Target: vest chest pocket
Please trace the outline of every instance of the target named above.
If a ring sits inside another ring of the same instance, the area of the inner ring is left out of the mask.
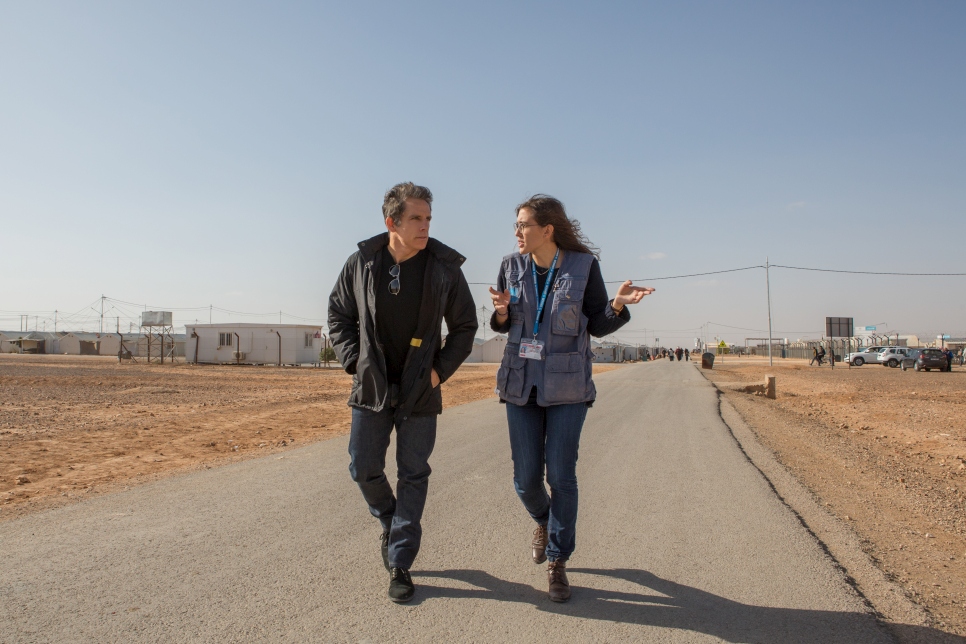
[[[586,285],[586,280],[576,278],[566,275],[558,278],[554,285],[554,296],[551,310],[552,318],[551,332],[558,335],[571,336],[577,336],[580,326],[580,317],[582,313],[583,296]]]
[[[569,336],[577,336],[579,330],[581,309],[582,303],[579,301],[571,301],[563,297],[559,297],[560,293],[558,293],[554,300],[551,313],[552,321],[551,331],[553,334]]]
[[[516,304],[522,299],[523,293],[522,274],[511,270],[504,272],[505,286],[510,293],[511,299],[511,305]]]

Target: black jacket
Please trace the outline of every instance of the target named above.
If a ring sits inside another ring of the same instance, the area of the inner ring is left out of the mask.
[[[442,382],[446,381],[471,353],[478,324],[475,304],[460,267],[465,261],[464,257],[435,239],[430,239],[427,248],[429,253],[423,285],[424,289],[415,338],[404,363],[396,413],[397,417],[404,418],[411,414],[441,414],[442,400],[440,387],[432,388],[430,370],[434,367]],[[348,374],[353,374],[353,385],[348,402],[350,406],[380,411],[389,404],[389,387],[383,350],[375,330],[375,291],[378,271],[384,270],[381,251],[388,243],[388,233],[383,233],[358,244],[359,250],[349,257],[330,295],[328,310],[328,326],[336,355]],[[441,325],[444,319],[449,330],[444,347],[441,338]]]

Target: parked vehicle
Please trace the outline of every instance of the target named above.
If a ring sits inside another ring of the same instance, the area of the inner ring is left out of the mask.
[[[910,350],[906,347],[889,347],[878,353],[877,360],[882,365],[894,368],[899,366],[900,362]]]
[[[914,367],[915,371],[928,371],[934,369],[941,371],[945,371],[947,367],[947,362],[945,354],[941,349],[933,348],[922,349],[920,354],[917,358]]]
[[[915,368],[915,364],[921,352],[921,349],[909,349],[904,357],[900,360],[900,367],[903,371]]]
[[[845,361],[850,363],[854,366],[861,366],[866,363],[876,363],[879,352],[891,347],[883,346],[871,346],[873,347],[868,347],[860,352],[850,353],[845,356]]]

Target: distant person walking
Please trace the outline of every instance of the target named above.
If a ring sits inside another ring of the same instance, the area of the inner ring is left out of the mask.
[[[613,299],[609,299],[597,257],[598,252],[580,231],[579,222],[569,219],[561,201],[546,195],[535,195],[517,207],[514,228],[519,251],[503,258],[494,288],[489,288],[494,308],[491,329],[508,335],[503,362],[497,374],[497,394],[506,407],[516,492],[536,525],[530,545],[534,564],[548,561],[549,599],[558,602],[568,601],[571,592],[565,564],[574,551],[578,501],[576,466],[580,436],[586,415],[597,395],[592,376],[593,353],[590,338],[613,334],[631,319],[627,307],[655,290],[623,281]],[[543,479],[551,486],[549,495]]]
[[[688,349],[685,349],[684,351],[685,361],[689,361],[690,359],[690,353]]]
[[[817,352],[816,358],[819,366],[822,366],[823,364],[826,353],[824,346],[819,346]]]
[[[943,351],[946,358],[947,364],[946,372],[952,372],[952,365],[954,356],[952,350],[947,348]]]
[[[678,361],[682,361],[683,355],[684,353],[682,348],[678,347],[674,352],[676,357]]]
[[[818,359],[818,349],[815,347],[813,347],[813,355],[811,360],[810,361],[810,366],[812,366]]]
[[[392,602],[409,602],[415,591],[410,572],[421,543],[421,522],[431,470],[428,460],[434,448],[438,415],[442,412],[441,382],[445,382],[471,353],[478,324],[475,305],[461,269],[463,256],[429,236],[432,196],[428,188],[402,182],[386,192],[382,209],[387,231],[358,244],[359,249],[349,257],[331,293],[328,306],[328,322],[334,350],[345,371],[354,377],[348,404],[352,409],[349,449],[351,476],[358,484],[371,513],[381,524],[381,555],[390,579],[388,594]],[[397,436],[396,459],[398,474],[395,494],[383,470],[393,428]],[[448,331],[444,347],[441,340],[441,324],[445,320]]]

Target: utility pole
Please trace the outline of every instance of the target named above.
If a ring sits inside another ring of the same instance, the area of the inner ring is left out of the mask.
[[[210,304],[209,307],[209,324],[213,323],[212,322],[212,313],[213,305]]]
[[[59,311],[55,310],[54,328],[54,332],[56,335],[57,331],[57,320],[58,312]]]
[[[104,309],[104,301],[105,297],[102,293],[101,301],[100,324],[100,333],[103,334]]]
[[[772,344],[772,319],[770,301],[770,280],[769,261],[767,256],[765,265],[766,271],[766,285],[768,309],[769,342],[768,349],[769,365],[773,367]]]

